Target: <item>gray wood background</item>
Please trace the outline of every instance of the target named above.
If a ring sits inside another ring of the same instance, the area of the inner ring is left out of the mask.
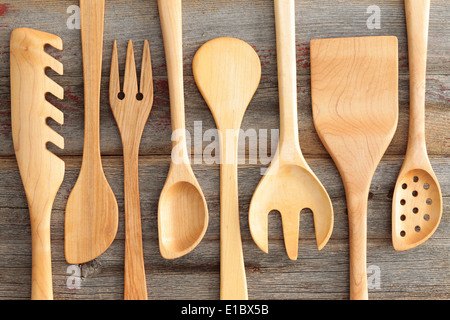
[[[154,80],[154,105],[143,136],[140,153],[140,184],[145,261],[149,299],[219,299],[219,166],[197,163],[193,167],[208,202],[210,223],[203,241],[190,254],[175,260],[164,260],[159,253],[157,227],[157,202],[169,168],[171,145],[171,129],[167,78],[163,45],[156,0],[106,0],[101,111],[101,144],[105,173],[116,195],[120,212],[119,228],[116,239],[108,250],[96,260],[80,266],[71,266],[64,260],[64,212],[66,201],[79,172],[83,142],[83,87],[80,30],[71,29],[74,0],[43,1],[13,0],[0,3],[0,195],[0,299],[30,299],[31,247],[28,208],[13,150],[11,131],[9,78],[9,35],[15,27],[29,27],[59,35],[64,41],[64,50],[60,52],[50,48],[49,52],[64,64],[64,77],[49,71],[49,75],[65,88],[65,99],[60,101],[53,97],[47,98],[65,113],[64,126],[48,124],[65,137],[65,151],[48,146],[66,162],[66,177],[55,201],[52,217],[52,250],[54,299],[123,299],[124,238],[122,149],[119,134],[108,103],[108,77],[113,39],[118,40],[121,71],[124,69],[126,44],[129,39],[134,41],[138,67],[143,39],[149,39],[151,48]],[[370,275],[377,271],[379,282],[369,288],[369,299],[450,299],[449,255],[450,137],[448,129],[450,114],[450,1],[432,0],[429,36],[426,119],[427,144],[432,164],[440,181],[444,203],[442,220],[435,234],[421,246],[405,252],[396,252],[391,245],[391,204],[394,185],[405,153],[408,133],[408,68],[406,30],[403,0],[354,0],[326,1],[296,0],[296,32],[300,145],[306,159],[329,193],[335,210],[335,225],[330,241],[321,252],[316,249],[312,214],[302,214],[299,241],[299,257],[297,261],[290,261],[285,252],[279,214],[271,214],[269,220],[269,254],[264,254],[253,242],[248,228],[247,213],[252,194],[261,177],[263,163],[251,161],[249,151],[242,155],[243,164],[239,166],[239,185],[241,225],[249,299],[349,299],[348,225],[344,189],[337,169],[321,143],[314,129],[311,112],[309,60],[309,40],[317,38],[381,35],[396,35],[399,41],[399,92],[400,110],[398,130],[374,176],[369,195],[367,263]],[[221,0],[185,0],[183,4],[183,27],[186,110],[186,128],[193,134],[195,125],[204,132],[215,127],[213,119],[193,80],[191,65],[196,50],[206,41],[221,36],[237,37],[251,44],[260,56],[262,67],[261,83],[245,115],[241,129],[277,129],[279,124],[274,14],[272,0]],[[371,14],[366,11],[373,4],[381,9],[380,29],[369,29],[366,24]],[[203,148],[211,142],[203,141]]]

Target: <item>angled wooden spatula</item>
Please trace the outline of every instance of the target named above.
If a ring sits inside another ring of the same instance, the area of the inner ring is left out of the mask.
[[[334,161],[343,179],[347,201],[349,225],[350,257],[350,299],[368,299],[366,268],[367,216],[368,194],[373,175],[396,130],[398,115],[398,47],[396,37],[387,36],[383,37],[367,37],[311,40],[311,76],[313,119],[318,134]]]
[[[50,222],[53,203],[64,177],[65,167],[63,160],[59,158],[47,149],[46,145],[48,141],[63,149],[65,140],[46,124],[46,119],[51,118],[62,125],[64,120],[64,114],[48,102],[45,97],[45,93],[50,93],[62,100],[64,92],[62,87],[46,76],[45,69],[49,67],[61,75],[63,71],[63,65],[44,51],[44,46],[48,44],[62,51],[62,40],[57,36],[39,31],[25,28],[20,28],[13,31],[11,35],[11,54],[10,58],[11,70],[11,117],[12,133],[16,157],[29,206],[31,225],[32,249],[32,286],[31,299],[36,300],[48,300],[53,299],[51,262],[50,229]]]
[[[102,61],[103,39],[104,0],[80,0],[82,54],[83,55],[84,92],[85,114],[84,143],[82,164],[78,179],[70,195],[66,206],[65,225],[65,254],[67,262],[74,264],[84,263],[96,258],[104,252],[114,240],[118,227],[118,205],[114,194],[104,174],[101,160],[100,147],[100,96]]]

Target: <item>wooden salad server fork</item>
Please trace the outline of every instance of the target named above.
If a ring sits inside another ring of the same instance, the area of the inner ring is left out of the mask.
[[[421,244],[431,237],[437,228],[441,220],[443,203],[441,189],[428,157],[425,136],[425,95],[428,30],[430,6],[430,0],[405,0],[405,9],[407,26],[410,81],[410,119],[408,143],[406,154],[402,167],[399,173],[393,197],[392,212],[392,237],[394,250],[401,251],[411,249]]]
[[[151,62],[149,42],[145,40],[144,45],[141,71],[140,86],[138,86],[133,46],[130,40],[128,44],[123,90],[121,90],[120,85],[117,44],[114,40],[111,67],[109,97],[111,107],[120,132],[123,147],[124,171],[125,215],[125,255],[124,296],[125,300],[147,300],[147,292],[143,252],[141,220],[140,209],[138,163],[140,141],[152,107],[153,99],[153,92]]]
[[[82,53],[83,59],[84,89],[85,119],[83,156],[80,173],[75,185],[69,196],[66,207],[65,222],[65,254],[67,262],[71,264],[80,264],[93,260],[103,253],[113,242],[118,228],[118,205],[114,194],[106,179],[102,166],[100,148],[100,96],[103,41],[103,27],[105,0],[80,0],[81,30]]]
[[[50,222],[53,203],[64,177],[65,167],[64,161],[52,153],[45,147],[49,141],[62,149],[64,148],[64,138],[46,125],[46,119],[50,118],[62,125],[64,121],[63,113],[48,102],[45,97],[45,93],[50,93],[62,100],[64,93],[63,88],[46,76],[45,70],[48,66],[62,76],[64,66],[44,51],[44,46],[48,44],[62,51],[62,40],[57,36],[39,31],[26,28],[18,28],[11,33],[11,51],[10,60],[11,82],[11,116],[12,134],[15,153],[29,206],[31,226],[32,250],[32,279],[31,300],[53,300]]]
[[[333,209],[331,201],[326,190],[307,164],[300,150],[298,131],[297,101],[296,62],[295,37],[295,0],[275,0],[278,78],[280,105],[280,136],[278,149],[269,168],[257,187],[251,201],[249,212],[249,223],[250,231],[255,242],[264,252],[268,253],[268,213],[273,210],[277,210],[281,213],[286,250],[290,259],[296,260],[298,255],[298,245],[300,214],[302,209],[309,208],[313,213],[317,245],[319,250],[325,246],[331,235],[333,227]]]

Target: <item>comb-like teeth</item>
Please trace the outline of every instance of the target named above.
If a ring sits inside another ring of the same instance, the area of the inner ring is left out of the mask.
[[[50,55],[48,54],[43,55],[44,58],[45,56],[44,63],[48,68],[50,68],[60,75],[64,74],[63,73],[63,64],[59,61],[54,58]]]
[[[149,41],[145,39],[144,44],[142,62],[141,70],[140,91],[144,96],[145,97],[153,97],[152,90],[153,92],[153,85],[152,72],[151,59]]]
[[[60,110],[54,106],[49,102],[46,100],[44,104],[45,108],[45,115],[51,118],[57,122],[58,124],[63,125],[64,123],[64,113]]]
[[[61,100],[64,99],[64,89],[53,80],[50,78],[46,76],[45,79],[45,91],[52,94]]]
[[[64,149],[64,138],[58,133],[48,126],[45,128],[48,138],[47,142],[50,142],[57,146],[58,148],[63,149]]]
[[[61,38],[55,35],[49,33],[41,32],[40,31],[40,36],[44,41],[44,43],[53,47],[60,51],[63,50],[63,43]]]
[[[126,63],[125,69],[124,80],[124,90],[125,95],[136,95],[138,92],[138,86],[136,70],[134,53],[132,41],[130,40],[128,43]]]

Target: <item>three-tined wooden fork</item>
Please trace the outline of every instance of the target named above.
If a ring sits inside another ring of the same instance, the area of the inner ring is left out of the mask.
[[[152,107],[153,99],[153,89],[150,50],[148,41],[144,42],[143,56],[141,69],[140,86],[138,87],[134,54],[132,42],[130,40],[128,44],[123,90],[120,86],[117,45],[115,40],[113,49],[111,66],[109,98],[111,107],[120,132],[123,147],[124,169],[125,215],[125,256],[124,299],[129,300],[147,300],[147,293],[143,252],[139,192],[138,166],[139,146],[143,131]]]

